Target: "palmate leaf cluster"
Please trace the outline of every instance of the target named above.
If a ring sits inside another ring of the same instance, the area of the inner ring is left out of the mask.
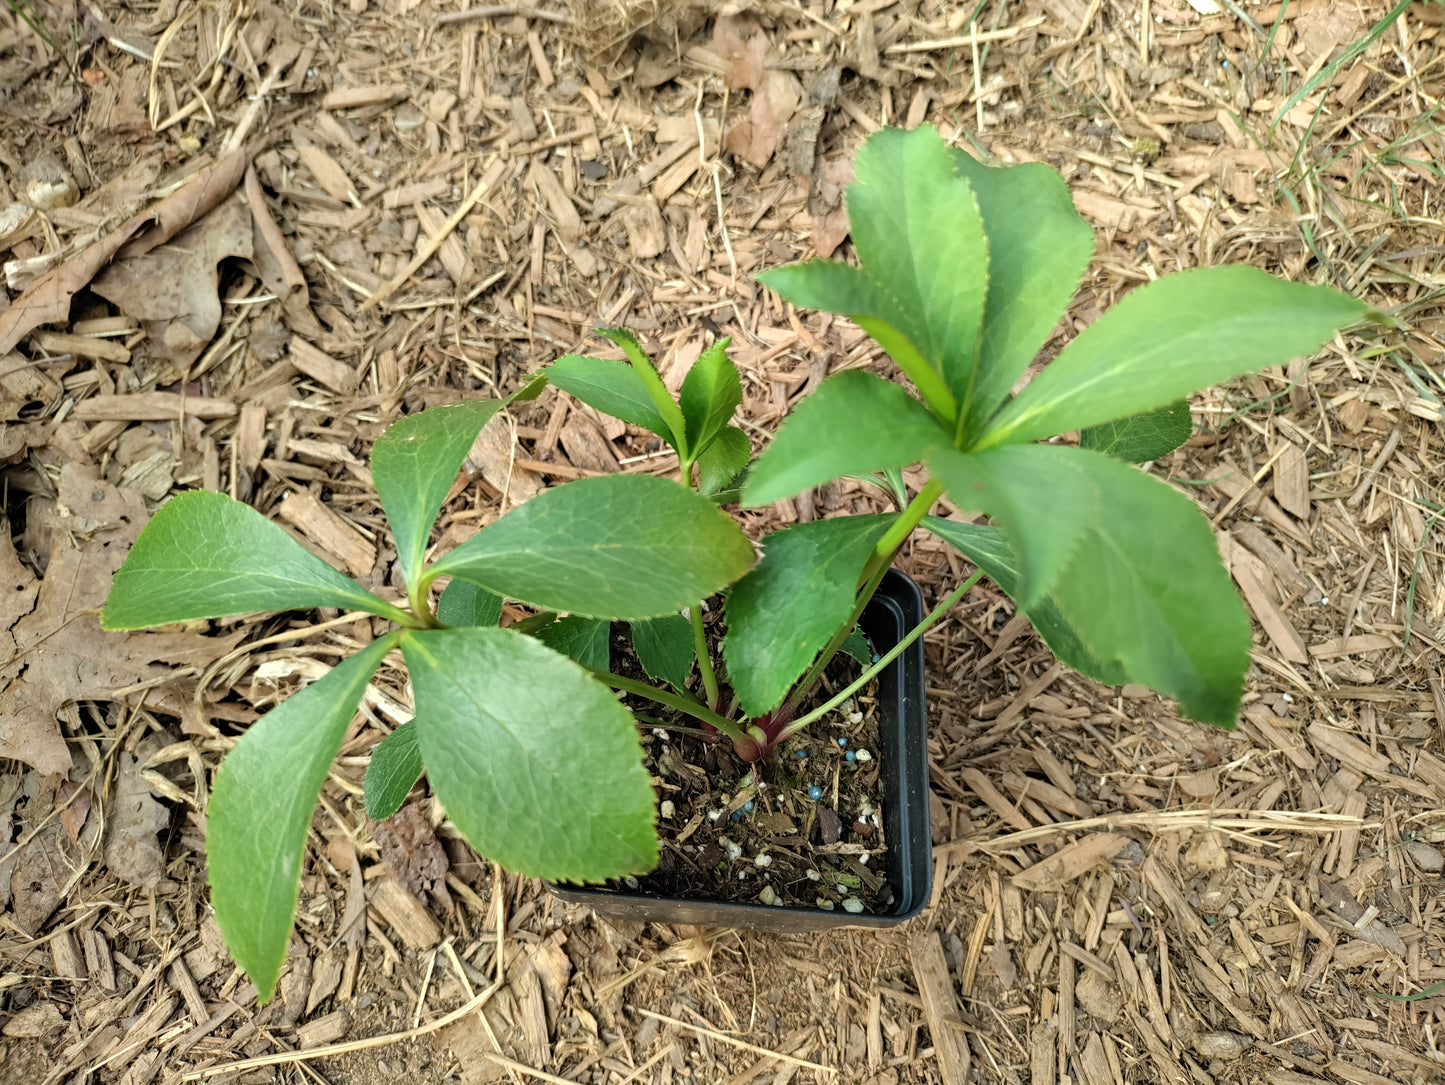
[[[1247,266],[1170,274],[1135,290],[1070,342],[1017,396],[1010,391],[1053,333],[1092,256],[1092,237],[1058,175],[1043,165],[986,167],[926,129],[877,132],[859,152],[847,206],[858,264],[817,261],[766,271],[761,280],[793,304],[847,315],[887,349],[912,388],[857,370],[832,375],[801,403],[756,461],[746,432],[731,424],[743,389],[724,339],[701,354],[674,399],[639,341],[623,328],[604,331],[625,359],[567,355],[541,376],[584,402],[655,434],[678,453],[681,481],[632,474],[586,479],[547,490],[428,563],[432,526],[479,431],[507,400],[468,400],[396,422],[374,445],[371,474],[394,536],[408,604],[386,601],[336,572],[255,511],[216,493],[183,493],[156,512],[118,574],[101,623],[114,630],[240,613],[325,606],[376,613],[397,626],[253,724],[222,764],[208,810],[208,855],[215,913],[233,954],[268,998],[286,955],[311,813],[364,689],[389,653],[399,649],[412,681],[416,716],[376,747],[364,784],[369,815],[393,814],[423,773],[457,827],[487,857],[520,872],[581,882],[649,870],[657,859],[653,795],[633,719],[606,684],[612,622],[624,622],[655,692],[732,728],[773,718],[834,648],[868,654],[850,633],[861,586],[917,526],[954,546],[1018,603],[1062,662],[1107,683],[1142,682],[1173,697],[1195,719],[1232,726],[1250,646],[1249,626],[1203,519],[1188,499],[1134,465],[1162,456],[1189,437],[1188,393],[1316,349],[1340,327],[1370,314],[1360,302],[1322,288],[1281,281]],[[768,504],[841,477],[874,477],[908,506],[898,512],[796,524],[764,539],[761,558],[722,506]],[[725,721],[697,688],[713,684],[712,661],[700,656],[702,602],[725,590],[723,662],[741,718]],[[925,516],[940,492],[989,523]],[[910,504],[899,469],[922,463],[930,482]],[[506,599],[528,604],[534,616],[499,629]],[[432,614],[428,602],[435,582],[446,582]]]

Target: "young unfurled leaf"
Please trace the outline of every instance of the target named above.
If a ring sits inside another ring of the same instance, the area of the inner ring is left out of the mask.
[[[890,127],[874,134],[857,153],[854,164],[857,180],[846,192],[851,237],[864,269],[894,297],[905,320],[893,321],[945,381],[959,404],[969,392],[982,323],[992,247],[985,235],[979,205],[967,176],[962,176],[950,150],[930,124],[909,131]]]
[[[644,379],[638,371],[624,361],[569,354],[559,359],[543,371],[552,383],[587,404],[607,414],[655,433],[676,448],[680,442],[669,425],[657,411]]]
[[[437,602],[437,618],[444,626],[453,627],[495,626],[500,622],[504,604],[504,598],[474,583],[460,579],[453,579],[443,591]]]
[[[951,445],[951,434],[902,388],[866,372],[851,370],[827,378],[816,391],[796,407],[767,449],[755,461],[744,489],[744,503],[754,506],[764,505],[841,476],[904,466],[923,459],[931,449]]]
[[[976,160],[959,147],[951,151],[957,171],[971,183],[988,240],[988,286],[977,362],[970,386],[960,397],[965,446],[1004,400],[1058,323],[1089,264],[1094,245],[1092,230],[1075,209],[1066,183],[1056,171],[1040,162],[993,168]]]
[[[1371,313],[1365,304],[1331,289],[1281,280],[1244,265],[1190,270],[1168,275],[1135,289],[1074,339],[990,424],[976,447],[1025,442],[1138,414],[1170,403],[1197,390],[1314,351],[1338,329]]]
[[[731,339],[725,337],[703,351],[685,376],[680,392],[680,406],[688,430],[688,447],[693,458],[698,457],[727,426],[742,398],[742,389],[738,372],[725,352]]]
[[[727,426],[718,433],[713,441],[700,455],[698,461],[698,483],[700,492],[708,496],[714,496],[732,485],[747,466],[752,451],[748,436],[738,427]]]
[[[285,959],[298,898],[307,834],[320,791],[368,681],[401,634],[390,634],[336,666],[329,674],[299,691],[251,725],[225,759],[215,781],[207,813],[207,850],[212,905],[228,948],[255,985],[262,1004],[270,999]]]
[[[608,671],[610,662],[609,641],[610,623],[602,620],[570,615],[545,624],[532,634],[536,639],[555,651],[590,669]]]
[[[473,443],[485,424],[506,402],[502,400],[474,400],[430,408],[405,418],[390,426],[375,442],[371,457],[371,472],[377,493],[394,535],[402,573],[407,584],[413,584],[422,574],[423,558],[432,525]]]
[[[613,475],[584,479],[543,492],[507,514],[432,565],[431,573],[468,579],[508,598],[559,611],[618,620],[634,620],[673,612],[707,597],[744,573],[753,563],[753,547],[734,522],[705,498],[674,481],[642,475]]]
[[[950,520],[929,516],[924,519],[923,526],[952,545],[971,561],[1005,593],[1015,600],[1019,597],[1021,563],[997,527]],[[1118,685],[1130,680],[1124,668],[1116,661],[1104,662],[1087,652],[1079,635],[1065,619],[1052,595],[1046,593],[1030,607],[1020,607],[1049,648],[1059,660],[1080,673],[1107,684]]]
[[[673,445],[684,459],[693,457],[691,439],[687,433],[683,414],[659,375],[650,357],[630,330],[619,327],[599,330],[595,333],[621,347],[642,380],[644,388],[658,413],[674,436]]]
[[[663,681],[680,690],[684,689],[693,669],[696,658],[696,646],[691,620],[680,615],[668,615],[657,618],[631,623],[631,634],[633,646],[644,672],[654,681]]]
[[[804,523],[774,532],[765,540],[763,561],[731,589],[725,605],[728,632],[723,647],[729,678],[745,712],[754,718],[776,707],[828,641],[847,620],[857,595],[858,579],[876,543],[896,517],[888,515],[864,515]]]
[[[931,473],[947,487],[950,497],[962,508],[986,512],[1003,530],[1013,550],[1023,561],[1016,600],[1026,608],[1052,587],[1068,563],[1081,536],[1097,518],[1099,506],[1097,488],[1072,447],[1048,445],[1020,445],[967,454],[948,449],[935,450],[927,459]]]
[[[417,740],[417,729],[413,720],[403,724],[384,739],[373,751],[363,779],[364,804],[368,817],[376,822],[392,817],[400,809],[409,793],[423,774],[424,768]]]
[[[1210,527],[1189,499],[1135,468],[1098,453],[1075,450],[1075,454],[1099,491],[1100,511],[1050,592],[1051,600],[1088,655],[1108,665],[1116,663],[1126,681],[1140,682],[1177,699],[1185,713],[1198,720],[1233,727],[1250,645],[1248,620],[1220,559]]]
[[[465,838],[487,858],[521,874],[574,881],[591,881],[650,870],[657,859],[653,794],[633,719],[610,691],[576,664],[529,637],[507,630],[478,628],[408,633],[402,644],[416,695],[418,736],[431,787]]]
[[[191,491],[177,495],[157,511],[142,531],[115,577],[100,623],[105,630],[130,630],[173,622],[257,612],[329,606],[349,610],[362,610],[395,620],[405,620],[405,613],[382,601],[310,553],[281,528],[250,507],[213,491]]]
[[[1084,429],[1080,433],[1080,447],[1105,454],[1127,463],[1141,464],[1161,458],[1185,443],[1192,434],[1192,421],[1187,400],[1182,399],[1153,410]]]

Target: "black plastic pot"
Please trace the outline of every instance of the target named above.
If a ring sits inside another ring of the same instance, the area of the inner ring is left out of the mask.
[[[892,927],[916,915],[928,901],[931,890],[932,869],[927,758],[924,656],[921,637],[879,674],[879,748],[881,800],[887,846],[884,870],[894,893],[893,910],[887,914],[856,914],[818,909],[663,897],[621,888],[547,884],[548,890],[563,900],[587,905],[605,917],[634,921],[651,921],[788,933],[847,927]],[[864,614],[861,623],[879,653],[886,652],[923,619],[923,601],[917,584],[905,574],[890,569]]]

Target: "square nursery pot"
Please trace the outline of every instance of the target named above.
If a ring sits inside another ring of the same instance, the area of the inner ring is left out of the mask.
[[[887,843],[884,871],[895,896],[890,913],[867,915],[808,908],[663,897],[620,886],[596,887],[546,883],[549,890],[560,899],[586,905],[607,918],[789,933],[848,927],[893,927],[916,915],[930,899],[932,873],[926,733],[925,684],[923,643],[920,637],[879,675],[879,751],[882,812]],[[923,619],[923,601],[916,582],[897,570],[889,570],[860,622],[879,653],[886,652]]]

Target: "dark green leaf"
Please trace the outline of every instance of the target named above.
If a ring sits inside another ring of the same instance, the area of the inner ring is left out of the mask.
[[[776,707],[830,639],[848,619],[857,595],[858,579],[878,540],[897,517],[889,515],[863,515],[803,523],[772,533],[765,541],[762,562],[730,590],[725,605],[727,632],[723,647],[729,678],[745,712],[755,718]]]
[[[724,337],[702,352],[684,378],[680,393],[680,405],[688,430],[688,448],[695,459],[713,443],[714,439],[726,428],[742,398],[742,390],[739,374],[725,352],[731,339]]]
[[[1055,170],[1039,162],[990,168],[956,147],[951,153],[959,173],[971,182],[989,243],[988,290],[979,350],[971,389],[961,396],[965,438],[979,432],[1055,329],[1089,264],[1093,249],[1093,231],[1076,211],[1066,183]]]
[[[298,897],[307,835],[318,797],[364,689],[387,652],[397,645],[398,633],[376,641],[276,707],[251,726],[224,760],[216,779],[207,810],[207,853],[212,905],[228,949],[253,981],[262,1004],[270,999],[286,956]]]
[[[539,628],[533,635],[537,640],[579,664],[592,670],[607,671],[610,663],[609,640],[610,625],[607,621],[572,615],[557,619]]]
[[[626,362],[571,354],[559,359],[543,371],[551,382],[583,402],[607,414],[655,433],[676,448],[678,441],[654,405],[643,376]]]
[[[734,483],[747,465],[751,452],[751,446],[747,435],[737,427],[727,426],[716,435],[716,439],[702,452],[698,460],[699,491],[708,496],[713,496]]]
[[[845,652],[866,668],[873,663],[874,655],[871,644],[861,628],[855,626],[841,646],[841,650]]]
[[[827,378],[784,422],[771,444],[754,463],[743,492],[746,505],[765,505],[844,475],[865,473],[903,466],[923,459],[932,448],[950,446],[951,437],[924,408],[902,388],[869,373],[853,369]]]
[[[948,449],[935,450],[927,459],[931,474],[945,484],[951,497],[961,508],[986,512],[1002,529],[1014,552],[1023,560],[1018,599],[1026,608],[1052,587],[1068,563],[1080,539],[1098,516],[1098,490],[1072,447],[1045,445],[1020,445],[967,454]]]
[[[1178,700],[1183,711],[1197,720],[1233,727],[1250,645],[1249,622],[1221,562],[1210,526],[1189,499],[1133,467],[1098,453],[1075,450],[1075,455],[1098,489],[1101,509],[1092,529],[1086,532],[1049,597],[1088,655],[1129,681],[1140,682]]]
[[[1015,599],[1019,596],[1020,562],[997,528],[990,525],[977,525],[929,516],[922,522],[925,527],[951,544],[980,569],[1006,594]],[[1021,608],[1044,641],[1059,660],[1080,673],[1107,684],[1116,685],[1130,681],[1125,671],[1115,660],[1106,663],[1090,654],[1085,648],[1079,635],[1062,615],[1054,598],[1047,593],[1029,608]]]
[[[1160,458],[1184,444],[1192,434],[1192,421],[1187,400],[1182,399],[1151,411],[1086,428],[1080,432],[1080,447],[1109,455],[1126,463],[1141,464]]]
[[[1168,404],[1199,389],[1314,351],[1340,328],[1371,312],[1363,303],[1327,288],[1285,281],[1246,265],[1189,270],[1166,276],[1137,288],[1075,338],[990,424],[978,447],[1027,442],[1145,412]]]
[[[597,329],[596,334],[607,339],[623,349],[637,374],[641,377],[644,387],[656,410],[674,436],[673,445],[683,458],[690,458],[692,446],[681,411],[659,375],[650,357],[630,330],[620,327],[605,329]]]
[[[696,647],[691,621],[680,615],[667,615],[659,618],[631,623],[631,633],[634,650],[645,673],[655,682],[666,682],[679,690],[684,689],[693,669],[696,658]]]
[[[414,722],[407,722],[386,737],[373,751],[363,780],[364,802],[367,816],[376,822],[394,816],[423,773],[424,769],[417,740],[417,729]]]
[[[405,613],[382,601],[314,556],[283,530],[250,507],[212,490],[181,493],[159,509],[146,525],[115,577],[100,623],[105,630],[128,630],[174,622],[256,612],[329,606],[347,610],[363,610],[398,621]]]
[[[475,439],[490,418],[506,404],[501,400],[475,400],[434,407],[393,423],[375,442],[370,460],[374,485],[395,537],[402,574],[407,584],[414,584],[422,574],[424,554],[433,523]]]
[[[744,573],[753,564],[753,547],[734,522],[705,498],[674,481],[647,476],[615,475],[584,479],[551,489],[524,503],[438,561],[431,571],[471,580],[503,596],[550,609],[593,617],[632,620],[672,613],[707,597]]]
[[[650,870],[657,858],[653,796],[634,721],[609,690],[569,660],[528,637],[506,630],[477,628],[409,633],[402,644],[415,690],[419,742],[432,789],[466,839],[486,857],[520,874],[574,881],[591,881]]]
[[[500,621],[504,604],[502,597],[466,580],[453,579],[442,592],[437,604],[437,618],[442,624],[451,627],[496,626]]]

